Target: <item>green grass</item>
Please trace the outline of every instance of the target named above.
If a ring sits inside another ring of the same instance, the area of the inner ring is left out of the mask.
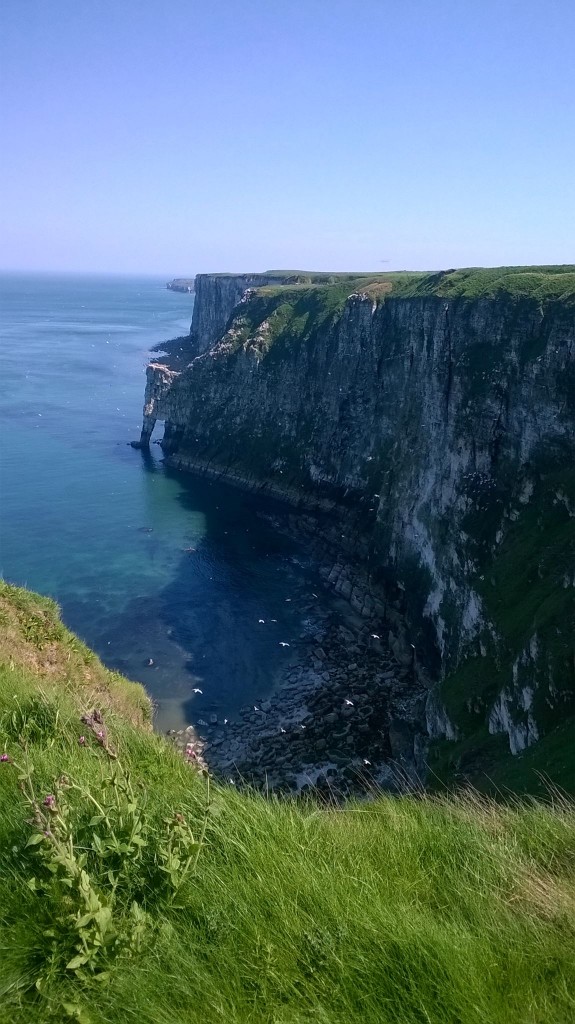
[[[53,939],[45,934],[67,908],[29,888],[26,882],[39,871],[36,847],[25,847],[32,830],[13,764],[0,764],[0,1001],[4,1020],[17,1024],[79,1021],[83,1024],[178,1024],[183,1021],[234,1024],[499,1024],[566,1024],[575,1018],[575,965],[572,955],[575,927],[575,814],[572,804],[556,795],[544,803],[495,804],[466,793],[457,797],[377,796],[374,801],[340,808],[272,799],[216,786],[198,866],[173,906],[155,884],[152,852],[132,869],[131,892],[137,891],[147,922],[143,946],[136,956],[124,950],[111,958],[105,982],[54,968],[38,992]],[[37,793],[53,792],[57,776],[97,793],[111,765],[98,743],[79,746],[80,714],[92,706],[91,680],[65,676],[72,636],[62,625],[57,640],[54,605],[4,586],[0,638],[0,740],[14,760],[32,762]],[[160,825],[177,812],[199,833],[206,803],[206,780],[178,757],[165,741],[136,725],[141,700],[137,687],[110,675],[99,678],[110,739],[141,803],[146,820]],[[69,826],[80,838],[87,826],[85,800],[70,797]],[[57,678],[41,672],[46,657],[58,665]],[[37,630],[24,637],[22,626],[37,617]],[[116,913],[128,919],[128,906],[119,899]],[[90,671],[103,670],[92,655]]]
[[[270,295],[280,289],[293,292],[294,288],[307,289],[314,287],[326,290],[344,288],[348,295],[354,291],[363,291],[380,301],[389,298],[412,298],[433,296],[452,299],[508,298],[513,301],[528,299],[539,302],[558,301],[571,307],[575,301],[575,265],[551,265],[486,268],[464,268],[430,272],[406,271],[347,273],[320,273],[304,271],[269,271],[256,276],[273,278],[274,284],[264,287],[264,293]],[[215,274],[208,277],[226,277],[239,275]],[[285,278],[281,284],[274,283],[278,278]]]

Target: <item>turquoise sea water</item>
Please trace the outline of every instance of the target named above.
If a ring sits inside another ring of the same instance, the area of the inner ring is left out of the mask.
[[[0,391],[0,572],[6,579],[56,598],[65,620],[109,665],[144,683],[158,704],[157,727],[172,728],[212,712],[232,717],[240,705],[265,696],[273,686],[274,676],[293,655],[310,600],[323,602],[315,566],[303,547],[284,537],[265,516],[282,516],[282,508],[230,488],[164,469],[159,448],[153,444],[149,457],[128,446],[139,434],[146,362],[152,345],[189,331],[193,297],[167,290],[163,280],[5,275],[0,278],[2,377]]]

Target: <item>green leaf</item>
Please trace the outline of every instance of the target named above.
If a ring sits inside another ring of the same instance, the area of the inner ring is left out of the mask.
[[[64,1003],[63,1008],[69,1017],[75,1020],[80,1024],[91,1024],[92,1019],[85,1010],[76,1004]]]
[[[104,820],[104,816],[102,815],[94,815],[90,820],[88,824],[90,825],[88,826],[94,826],[98,824]]]
[[[36,879],[37,878],[33,877],[26,882],[28,888],[32,891],[36,891],[37,889],[37,884]]]
[[[72,970],[76,970],[80,967],[84,965],[88,961],[88,957],[84,955],[78,955],[66,964],[66,969]]]
[[[78,928],[84,928],[92,920],[94,915],[90,912],[85,914],[75,923]]]
[[[131,840],[132,842],[140,847],[145,847],[148,845],[146,841],[139,836],[138,835],[134,835]]]
[[[112,914],[111,909],[107,907],[103,907],[93,916],[99,927],[101,935],[104,935],[111,921]]]
[[[42,833],[36,833],[30,836],[26,844],[26,848],[39,845],[43,841],[45,837]]]
[[[80,1007],[76,1004],[64,1003],[63,1008],[67,1015],[70,1017],[78,1018],[80,1011]]]

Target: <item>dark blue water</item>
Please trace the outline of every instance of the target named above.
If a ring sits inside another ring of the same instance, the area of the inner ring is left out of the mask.
[[[54,597],[61,606],[63,619],[111,666],[142,682],[158,703],[157,726],[163,729],[179,726],[211,711],[232,716],[243,703],[265,696],[295,650],[309,608],[323,603],[315,567],[303,547],[288,539],[262,513],[282,516],[281,510],[234,489],[164,469],[157,445],[148,457],[128,446],[139,434],[146,362],[152,345],[189,331],[193,298],[166,289],[163,280],[9,275],[0,278],[2,376],[0,386],[0,571],[5,579]]]

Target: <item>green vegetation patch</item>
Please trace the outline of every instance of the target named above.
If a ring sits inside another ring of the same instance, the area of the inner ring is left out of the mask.
[[[344,274],[316,274],[305,272],[285,272],[285,284],[265,286],[263,291],[269,295],[279,289],[293,290],[294,286],[305,289],[312,285],[325,289],[332,288],[363,292],[379,300],[389,297],[401,298],[434,296],[454,299],[459,298],[471,299],[508,297],[513,300],[528,299],[541,302],[556,301],[571,306],[575,300],[575,265],[482,268],[466,268],[432,272],[397,271],[384,273]],[[280,275],[270,272],[269,277],[276,277]]]
[[[458,741],[437,740],[431,744],[428,756],[430,775],[428,780],[429,788],[435,791],[471,784],[477,790],[501,800],[511,799],[512,794],[526,794],[546,798],[552,786],[571,794],[575,793],[575,745],[574,741],[575,719],[569,715],[547,735],[515,756],[511,756],[507,736],[502,734],[490,735],[484,725]]]
[[[505,521],[504,536],[499,544],[494,544],[494,531],[487,513],[477,514],[478,531],[473,538],[480,567],[474,586],[482,597],[488,617],[495,625],[499,637],[496,644],[486,630],[482,638],[485,656],[470,656],[441,683],[441,694],[449,714],[463,736],[459,744],[446,744],[442,750],[452,767],[460,765],[469,750],[478,769],[468,772],[475,785],[484,769],[499,777],[521,778],[521,788],[529,789],[526,779],[534,780],[533,771],[545,769],[546,750],[555,752],[546,769],[554,781],[573,792],[575,788],[575,594],[572,573],[575,562],[575,471],[569,464],[559,468],[550,452],[548,468],[542,456],[531,468],[534,490],[528,504],[518,504],[512,518]],[[519,687],[530,686],[534,689],[533,715],[542,734],[554,732],[523,755],[523,767],[519,772],[510,754],[507,737],[500,746],[494,737],[487,738],[485,724],[494,701],[502,689],[513,690],[512,664],[518,664]]]
[[[16,679],[19,673],[28,674],[48,694],[65,691],[71,701],[79,705],[88,700],[96,700],[103,707],[117,713],[139,725],[151,721],[151,703],[142,686],[127,680],[117,673],[105,669],[93,652],[62,624],[56,602],[22,588],[15,587],[0,580],[0,672],[6,680]]]

